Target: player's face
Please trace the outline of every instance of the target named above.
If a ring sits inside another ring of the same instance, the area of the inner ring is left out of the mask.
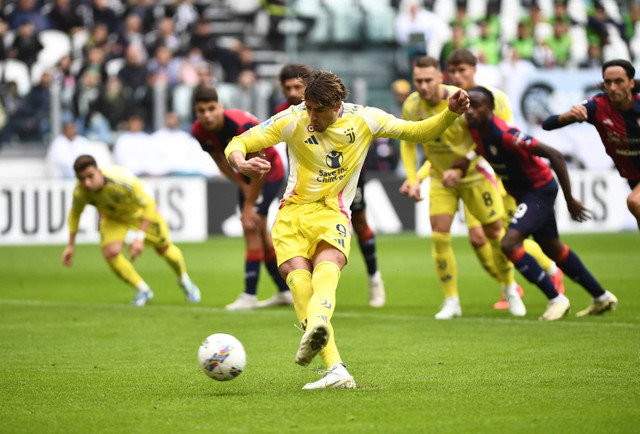
[[[82,186],[88,190],[94,192],[99,190],[103,187],[105,182],[104,177],[100,171],[94,166],[90,166],[85,169],[77,174],[77,178]]]
[[[610,66],[603,72],[604,86],[606,93],[613,106],[617,108],[627,108],[633,99],[632,90],[635,84],[633,79],[629,79],[624,68],[617,66]]]
[[[440,100],[439,87],[442,81],[442,76],[440,71],[434,67],[413,67],[413,80],[415,88],[419,93],[422,99],[433,105],[437,104]]]
[[[305,86],[302,80],[298,78],[291,78],[285,80],[283,86],[283,91],[284,95],[288,102],[292,105],[297,105],[301,103],[305,88]]]
[[[224,106],[220,103],[211,101],[209,102],[197,102],[195,105],[195,113],[205,130],[218,130],[222,127]]]
[[[470,106],[465,115],[467,121],[470,127],[482,129],[486,124],[491,116],[492,110],[490,103],[486,95],[481,92],[473,91],[469,92]]]
[[[474,77],[476,70],[474,66],[464,63],[456,65],[449,65],[448,70],[449,76],[453,84],[454,85],[461,88],[465,90],[469,89],[475,85]]]
[[[322,133],[332,124],[337,120],[339,115],[341,106],[333,108],[331,107],[323,107],[311,100],[306,100],[305,104],[310,120],[311,126],[313,127],[314,131]]]

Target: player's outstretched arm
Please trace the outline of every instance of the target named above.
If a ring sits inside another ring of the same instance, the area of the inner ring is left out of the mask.
[[[249,160],[245,160],[245,155],[240,151],[233,151],[228,157],[229,163],[241,173],[253,179],[260,179],[269,172],[271,167],[269,161],[259,157],[250,158]]]
[[[582,122],[588,120],[588,115],[587,108],[582,104],[575,104],[568,112],[558,115],[554,115],[550,116],[543,122],[542,126],[544,130],[550,130],[557,129],[575,122]]]
[[[467,93],[463,89],[458,89],[455,93],[450,96],[448,100],[448,108],[452,111],[460,115],[466,112],[470,105],[470,100]]]
[[[591,218],[592,213],[584,207],[582,203],[575,199],[572,195],[571,186],[566,164],[562,155],[559,151],[544,144],[538,142],[533,150],[534,154],[548,159],[552,168],[558,177],[558,181],[561,185],[568,209],[572,218],[577,221],[582,222]]]

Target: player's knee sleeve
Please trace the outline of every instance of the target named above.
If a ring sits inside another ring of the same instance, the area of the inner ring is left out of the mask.
[[[112,271],[120,278],[130,285],[136,287],[142,280],[141,276],[137,273],[130,261],[126,259],[124,255],[119,254],[114,257],[107,259],[107,262]]]
[[[311,273],[306,270],[299,269],[293,271],[288,274],[286,281],[292,295],[294,302],[294,306],[298,320],[304,329],[306,326],[307,308],[313,293]]]

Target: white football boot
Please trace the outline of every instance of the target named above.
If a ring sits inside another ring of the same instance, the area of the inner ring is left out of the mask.
[[[601,314],[606,311],[612,311],[616,310],[618,304],[618,300],[616,296],[609,292],[606,296],[604,300],[597,300],[595,297],[587,308],[581,311],[576,314],[577,317],[582,317],[592,315],[597,315]]]
[[[306,331],[302,337],[296,357],[296,363],[302,366],[307,367],[312,360],[317,354],[321,350],[327,345],[329,339],[330,331],[329,325],[325,322],[322,321],[315,324],[313,327]]]
[[[380,307],[384,306],[386,299],[386,295],[383,282],[380,271],[378,269],[373,275],[369,276],[368,280],[369,284],[369,307]]]
[[[323,378],[315,382],[306,384],[302,389],[306,390],[313,389],[336,388],[340,388],[351,389],[357,387],[353,377],[349,373],[343,364],[335,364],[327,371],[319,371],[325,375]]]
[[[526,315],[526,308],[522,300],[520,295],[517,290],[517,286],[512,284],[512,288],[505,289],[503,296],[508,301],[509,305],[509,311],[511,315],[520,317]]]
[[[283,291],[275,294],[268,299],[262,301],[258,301],[256,305],[257,308],[260,308],[276,306],[293,306],[294,304],[292,295],[290,291]]]
[[[570,303],[568,299],[563,295],[559,295],[557,301],[549,301],[545,313],[538,320],[547,321],[557,320],[565,316],[569,312],[570,308]]]
[[[179,279],[179,283],[186,297],[186,300],[191,303],[197,303],[201,301],[201,296],[199,288],[192,282],[188,276],[186,276],[180,280]]]
[[[256,308],[257,302],[257,296],[249,294],[242,292],[238,297],[233,303],[226,305],[225,309],[231,311],[242,311],[251,310]]]
[[[440,311],[435,315],[435,319],[450,319],[461,316],[461,308],[460,303],[458,297],[454,298],[446,298]]]
[[[147,302],[153,298],[153,293],[150,289],[148,290],[137,290],[134,298],[131,303],[132,305],[137,306],[144,306]]]

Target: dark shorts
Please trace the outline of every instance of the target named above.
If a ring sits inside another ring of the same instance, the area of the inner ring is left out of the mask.
[[[551,239],[558,238],[558,233],[554,207],[555,201],[558,191],[558,185],[556,181],[552,180],[543,187],[531,190],[517,197],[518,206],[510,223],[508,228],[513,228],[522,233],[525,238],[532,234],[535,240],[542,239]]]
[[[636,186],[640,184],[640,179],[636,180],[627,179],[629,185],[632,191]]]
[[[257,213],[262,216],[267,216],[269,208],[274,199],[276,199],[280,191],[282,185],[285,178],[284,177],[278,180],[270,182],[265,181],[262,189],[261,194],[257,200],[255,205]],[[240,190],[239,193],[239,204],[241,211],[244,203],[244,196]]]
[[[364,194],[364,187],[365,181],[364,172],[361,172],[357,185],[356,189],[356,193],[353,201],[350,208],[352,213],[356,213],[364,211],[366,208],[366,204]]]

